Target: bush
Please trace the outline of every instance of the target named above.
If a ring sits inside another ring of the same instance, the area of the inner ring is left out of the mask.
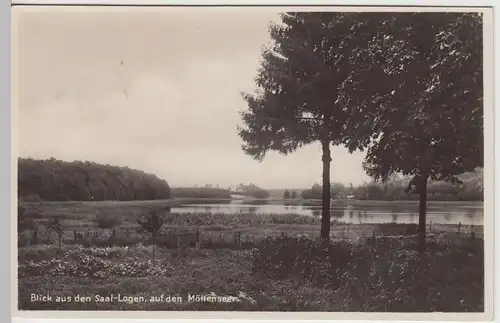
[[[368,243],[360,243],[351,250],[351,260],[348,270],[343,273],[341,288],[336,292],[348,303],[359,304],[362,311],[417,312],[432,312],[436,311],[459,312],[469,309],[481,312],[484,287],[484,257],[482,239],[463,239],[453,240],[441,235],[432,235],[427,238],[428,251],[424,257],[419,257],[417,251],[411,250],[414,243],[413,239],[384,237],[373,251]],[[391,247],[387,247],[390,241]]]
[[[112,229],[121,224],[121,220],[120,218],[116,216],[112,216],[104,214],[98,214],[95,219],[97,224],[98,228],[103,229]]]
[[[268,277],[280,279],[294,276],[301,279],[324,285],[334,285],[339,282],[338,278],[347,267],[349,263],[350,255],[348,248],[348,244],[304,237],[280,237],[278,238],[267,238],[260,242],[254,250],[254,264],[253,271],[263,274]]]

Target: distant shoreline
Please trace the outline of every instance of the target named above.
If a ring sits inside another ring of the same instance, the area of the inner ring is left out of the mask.
[[[87,203],[96,204],[143,204],[147,203],[156,204],[161,204],[165,207],[174,207],[193,204],[224,204],[232,202],[239,202],[237,204],[250,204],[261,205],[259,202],[263,204],[287,204],[291,206],[322,206],[322,200],[315,200],[297,199],[293,200],[283,199],[229,199],[207,198],[191,198],[183,197],[181,198],[162,199],[152,200],[141,200],[119,201],[114,200],[96,201],[38,201],[34,202],[28,201],[23,201],[23,203],[32,204],[68,204],[66,205]],[[332,200],[330,206],[347,205],[357,206],[361,205],[386,204],[419,204],[419,200],[351,200]],[[483,205],[485,201],[451,201],[447,200],[443,201],[432,200],[427,202],[427,205],[437,204],[441,205],[445,204],[458,205]]]

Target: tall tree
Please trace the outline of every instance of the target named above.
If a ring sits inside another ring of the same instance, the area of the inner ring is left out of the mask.
[[[330,229],[330,181],[331,145],[345,145],[352,151],[363,147],[368,143],[369,135],[364,133],[360,127],[350,128],[345,126],[352,117],[348,104],[343,104],[341,98],[360,94],[351,88],[346,92],[343,85],[350,82],[352,73],[359,73],[383,82],[384,70],[380,65],[367,63],[365,57],[370,55],[370,45],[380,37],[378,28],[385,28],[383,22],[391,18],[391,14],[382,13],[300,12],[281,14],[281,23],[271,24],[269,31],[274,44],[263,50],[261,66],[255,81],[258,89],[255,94],[244,93],[243,97],[248,106],[248,110],[242,112],[243,126],[238,129],[239,135],[244,140],[243,150],[257,160],[262,160],[268,151],[276,151],[282,154],[288,154],[303,146],[316,142],[321,143],[323,168],[321,237],[328,240]],[[357,124],[369,122],[369,118],[363,116]],[[375,82],[373,86],[377,86],[380,82]]]
[[[413,176],[407,188],[419,194],[419,252],[425,252],[426,205],[427,201],[427,184],[429,180],[445,180],[455,183],[460,181],[457,176],[483,165],[483,133],[482,28],[482,18],[476,14],[450,13],[421,13],[403,16],[393,21],[394,34],[411,59],[408,64],[398,67],[405,72],[386,85],[385,94],[378,93],[377,108],[360,105],[356,113],[363,115],[371,114],[373,120],[371,131],[375,138],[368,150],[364,166],[367,173],[376,179],[385,181],[394,173]]]

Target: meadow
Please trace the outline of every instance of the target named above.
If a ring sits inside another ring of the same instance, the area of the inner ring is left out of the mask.
[[[482,227],[460,228],[450,225],[431,225],[426,255],[419,257],[416,252],[416,224],[348,224],[332,221],[332,241],[328,244],[318,242],[319,218],[287,214],[182,214],[168,213],[169,204],[165,202],[41,202],[23,204],[25,216],[37,223],[37,238],[32,229],[20,233],[18,251],[19,309],[24,310],[234,310],[257,311],[394,311],[398,312],[439,311],[472,312],[484,310],[484,264]],[[156,237],[138,230],[137,219],[152,209],[164,213],[165,223]],[[60,244],[56,233],[44,230],[54,217],[60,217],[62,225]],[[53,296],[51,301],[34,300],[32,294]],[[111,301],[106,301],[105,296],[115,295]]]

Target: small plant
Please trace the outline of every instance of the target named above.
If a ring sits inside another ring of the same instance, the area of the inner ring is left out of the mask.
[[[141,230],[151,234],[152,238],[153,252],[153,262],[155,259],[155,255],[156,239],[159,232],[163,225],[165,220],[157,211],[152,209],[148,213],[147,215],[144,215],[137,220]]]
[[[63,232],[62,220],[61,222],[62,214],[60,217],[54,216],[56,217],[53,217],[49,224],[47,228],[49,237],[50,240],[51,233],[54,232],[57,234],[58,238],[58,246],[59,250],[61,248],[61,244],[64,231]]]

